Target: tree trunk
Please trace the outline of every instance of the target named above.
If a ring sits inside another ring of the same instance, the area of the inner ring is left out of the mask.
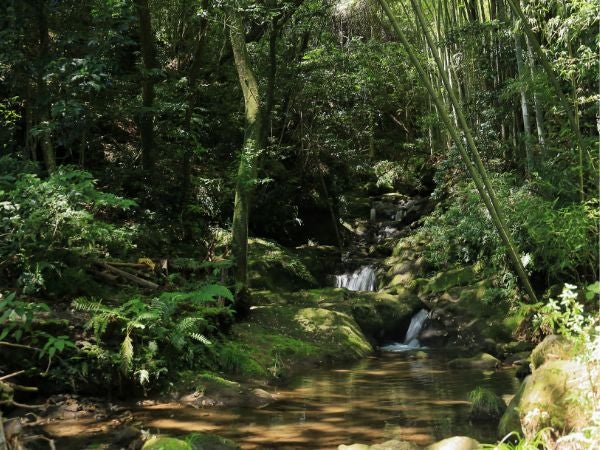
[[[517,65],[518,76],[520,81],[520,97],[521,109],[524,133],[524,141],[526,156],[526,174],[529,177],[534,169],[534,164],[532,147],[531,128],[529,114],[529,109],[525,89],[523,85],[525,77],[525,73],[523,61],[521,39],[520,33],[518,31],[514,33],[515,52]]]
[[[533,98],[536,121],[536,127],[542,162],[545,158],[546,148],[545,137],[543,108],[542,110],[541,99],[534,83]],[[535,76],[535,66],[532,47],[529,38],[525,35],[529,64],[530,74],[533,80]]]
[[[194,109],[196,105],[198,97],[196,90],[196,84],[200,74],[201,64],[204,54],[207,33],[209,25],[208,17],[205,13],[201,19],[195,48],[190,68],[188,74],[188,86],[187,101],[183,124],[183,129],[186,134],[191,133],[191,121]],[[193,157],[193,150],[187,147],[183,154],[182,165],[182,181],[180,205],[182,211],[188,203],[191,188],[191,184]],[[202,10],[207,11],[210,5],[208,0],[202,0]]]
[[[514,14],[520,19],[522,27],[528,38],[533,50],[542,66],[560,102],[566,113],[571,128],[575,136],[578,156],[580,163],[578,168],[579,178],[580,201],[584,201],[585,197],[583,177],[584,170],[583,163],[583,145],[577,117],[577,113],[564,93],[556,76],[529,24],[526,17],[521,9],[519,0],[507,0],[508,3]]]
[[[156,57],[156,50],[151,21],[151,17],[148,0],[135,0],[135,4],[139,23],[139,29],[140,43],[144,68],[144,72],[142,76],[142,110],[139,116],[139,126],[141,138],[142,154],[142,166],[146,176],[151,184],[154,177],[155,163],[154,136],[154,114],[153,110],[155,94],[154,87],[156,75],[152,72],[158,68]]]
[[[56,160],[54,148],[52,142],[50,126],[50,98],[44,78],[44,70],[49,61],[50,39],[48,25],[48,5],[45,0],[41,0],[37,6],[37,16],[39,39],[39,57],[40,67],[37,76],[37,80],[38,90],[37,94],[38,100],[38,117],[41,125],[44,129],[40,137],[40,143],[43,159],[48,173],[54,172],[56,168]]]
[[[258,83],[248,57],[245,39],[244,25],[241,13],[235,12],[231,15],[230,37],[235,64],[244,98],[245,110],[245,127],[244,142],[240,157],[235,190],[235,200],[232,227],[232,248],[236,286],[236,301],[235,310],[239,314],[247,313],[249,307],[248,288],[248,231],[250,200],[251,194],[256,176],[258,155],[261,149],[261,142],[263,121]]]

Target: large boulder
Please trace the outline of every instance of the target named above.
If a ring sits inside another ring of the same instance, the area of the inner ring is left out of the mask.
[[[570,437],[583,436],[582,431],[592,425],[592,409],[589,402],[590,394],[598,383],[597,377],[600,372],[600,365],[597,359],[591,358],[585,362],[579,359],[557,359],[562,358],[573,358],[571,343],[565,339],[557,336],[550,336],[536,347],[532,353],[532,374],[525,379],[501,420],[498,432],[501,437],[513,431],[521,432],[527,438],[541,437],[546,447],[559,449],[557,435],[572,433]],[[587,448],[579,446],[573,446],[567,448]]]
[[[239,450],[240,446],[235,442],[218,435],[210,433],[195,433],[186,437],[186,440],[191,446],[193,450]]]
[[[520,401],[524,391],[531,378],[532,377],[526,377],[521,384],[519,388],[509,403],[505,411],[500,420],[498,427],[498,438],[501,439],[512,433],[516,433],[522,436],[523,434],[518,410]]]
[[[256,289],[264,289],[290,291],[317,286],[317,281],[303,260],[293,252],[274,242],[263,239],[255,238],[249,240],[248,252],[249,262],[248,274],[250,285]]]
[[[533,369],[540,367],[547,361],[565,359],[569,359],[573,349],[573,343],[564,336],[554,335],[549,335],[539,344],[535,348],[531,353],[531,358],[530,356],[531,364]]]

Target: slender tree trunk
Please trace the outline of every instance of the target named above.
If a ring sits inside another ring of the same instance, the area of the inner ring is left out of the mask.
[[[264,131],[263,144],[266,144],[268,135],[272,130],[271,117],[275,99],[275,87],[277,71],[277,39],[279,31],[276,19],[273,19],[269,33],[269,62],[267,78],[264,113]]]
[[[138,18],[140,43],[144,68],[144,72],[142,76],[142,110],[139,115],[139,126],[141,138],[142,154],[142,167],[151,184],[154,177],[155,165],[154,132],[154,119],[155,115],[153,111],[155,95],[154,86],[156,78],[156,74],[152,72],[158,68],[156,56],[156,47],[152,28],[151,17],[148,0],[135,0],[135,4]]]
[[[209,25],[208,17],[205,13],[201,19],[194,52],[188,74],[188,87],[186,106],[183,124],[183,129],[186,134],[191,133],[191,121],[194,109],[198,100],[197,89],[196,85],[200,74],[201,65],[204,54],[207,33]],[[188,203],[192,185],[193,148],[186,148],[183,155],[182,162],[182,183],[181,190],[180,209],[183,210]],[[210,5],[209,0],[202,0],[202,10],[207,11]]]
[[[331,198],[324,179],[323,172],[321,168],[321,164],[319,162],[319,166],[317,169],[320,181],[325,202],[327,203],[334,232],[338,244],[338,248],[341,256],[343,253],[343,243],[341,235],[339,229],[339,224],[335,212]]]
[[[232,249],[234,264],[234,273],[236,284],[236,311],[242,315],[248,311],[249,306],[248,283],[248,231],[250,200],[252,190],[257,171],[257,161],[261,146],[263,121],[258,83],[249,59],[246,46],[243,20],[240,12],[234,12],[231,17],[230,38],[233,51],[235,64],[244,98],[245,110],[245,127],[244,142],[240,157],[235,190],[235,200],[232,227]]]
[[[546,149],[544,125],[544,117],[540,97],[534,82],[533,97],[536,121],[536,128],[542,161],[545,159]],[[534,80],[535,74],[535,64],[533,56],[533,52],[529,38],[525,36],[528,53],[530,75]]]
[[[520,20],[521,24],[538,59],[547,75],[560,102],[566,113],[571,128],[575,136],[578,156],[580,162],[578,170],[579,174],[579,187],[580,199],[582,202],[585,198],[583,176],[584,171],[583,162],[583,146],[578,121],[574,109],[564,93],[556,76],[553,70],[528,22],[526,17],[521,9],[519,0],[506,0],[513,12]]]
[[[524,141],[526,156],[526,174],[529,177],[534,169],[534,164],[532,146],[531,127],[530,122],[529,109],[525,89],[523,85],[525,77],[525,73],[523,61],[521,39],[520,33],[518,31],[514,33],[515,52],[518,74],[520,81],[520,97],[521,109],[524,133]]]
[[[444,83],[457,114],[469,148],[475,161],[475,165],[472,163],[457,129],[452,122],[449,115],[438,94],[430,83],[426,73],[405,36],[403,31],[385,0],[378,0],[393,26],[408,54],[410,61],[417,71],[422,82],[427,89],[433,101],[437,104],[442,118],[458,149],[470,175],[473,179],[483,201],[486,206],[502,240],[506,246],[508,255],[531,300],[535,302],[537,298],[521,263],[517,251],[507,230],[506,223],[482,163],[459,104],[450,86],[439,57],[427,30],[423,16],[418,4],[415,0],[411,0],[419,22],[433,54]]]
[[[37,82],[38,90],[37,94],[38,100],[38,118],[43,129],[39,140],[46,169],[49,173],[55,172],[56,166],[56,158],[51,135],[50,124],[50,102],[49,93],[43,75],[45,68],[49,61],[50,39],[48,25],[48,4],[46,0],[40,0],[37,4],[37,16],[39,39],[39,55],[40,67],[37,76]]]

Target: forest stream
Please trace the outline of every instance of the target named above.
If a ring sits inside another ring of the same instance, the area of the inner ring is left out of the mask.
[[[425,445],[456,435],[469,436],[483,442],[493,442],[496,438],[496,423],[473,424],[469,418],[468,393],[478,387],[484,387],[505,398],[511,397],[519,386],[513,370],[450,369],[447,362],[462,355],[457,351],[421,347],[418,337],[426,327],[429,313],[425,308],[415,313],[408,328],[399,333],[404,336],[403,342],[386,342],[375,356],[368,356],[350,365],[314,368],[294,376],[282,386],[266,388],[274,393],[275,401],[259,408],[222,406],[218,407],[191,407],[177,403],[146,401],[121,406],[128,416],[128,421],[153,434],[181,436],[196,432],[213,433],[233,440],[245,449],[299,449],[333,449],[339,445],[360,442],[371,443],[394,439]],[[384,242],[388,235],[396,235],[406,228],[401,219],[416,204],[415,217],[420,217],[423,201],[411,199],[406,203],[379,199],[377,205],[386,213],[372,211],[368,233],[349,248],[345,258],[349,261],[346,272],[332,277],[335,287],[357,292],[372,292],[377,290],[376,267],[383,262],[378,258],[364,258],[367,246]],[[56,437],[60,449],[85,449],[104,440],[115,441],[114,432],[105,433],[115,425],[90,418],[49,423],[45,430]]]
[[[194,432],[212,432],[235,440],[245,449],[263,448],[292,449],[300,448],[319,449],[337,448],[340,444],[358,442],[377,442],[394,438],[425,445],[453,435],[468,435],[482,442],[493,442],[496,437],[496,427],[482,424],[473,425],[468,419],[469,407],[466,393],[478,386],[483,386],[502,396],[509,396],[517,390],[518,382],[512,369],[489,371],[460,369],[454,370],[447,367],[448,354],[432,351],[427,359],[417,359],[408,352],[400,353],[385,352],[378,356],[367,358],[347,368],[329,369],[316,369],[307,374],[297,376],[289,385],[276,391],[278,401],[261,409],[227,408],[197,409],[173,403],[129,407],[135,420],[143,423],[143,428],[155,433],[182,435]],[[57,438],[58,448],[72,450],[84,448],[91,443],[101,442],[107,425],[91,418],[50,423],[46,429]]]

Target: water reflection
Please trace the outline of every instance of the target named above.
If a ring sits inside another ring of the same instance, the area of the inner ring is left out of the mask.
[[[486,443],[495,440],[495,427],[472,426],[468,420],[467,393],[477,386],[485,386],[500,395],[515,393],[517,382],[511,371],[486,372],[448,369],[445,356],[432,353],[430,359],[414,360],[407,354],[385,354],[377,358],[369,358],[350,368],[334,370],[319,370],[299,377],[288,387],[278,391],[280,401],[261,409],[195,409],[174,404],[144,407],[134,411],[135,416],[154,432],[177,435],[198,431],[214,432],[238,440],[244,449],[335,449],[339,444],[356,442],[374,443],[394,438],[425,445],[452,435],[468,435]]]
[[[391,354],[365,360],[350,369],[322,370],[298,377],[291,386],[278,392],[281,401],[260,410],[240,410],[233,411],[180,409],[148,409],[138,412],[146,424],[162,432],[179,433],[194,431],[213,431],[238,440],[244,448],[282,449],[293,448],[331,449],[342,443],[362,442],[371,443],[394,438],[413,441],[418,444],[425,445],[452,435],[468,435],[483,441],[494,441],[495,427],[472,426],[468,420],[467,392],[480,385],[489,388],[501,395],[514,393],[518,384],[510,371],[486,372],[448,369],[444,357],[440,355],[424,360],[411,360],[409,355]]]

